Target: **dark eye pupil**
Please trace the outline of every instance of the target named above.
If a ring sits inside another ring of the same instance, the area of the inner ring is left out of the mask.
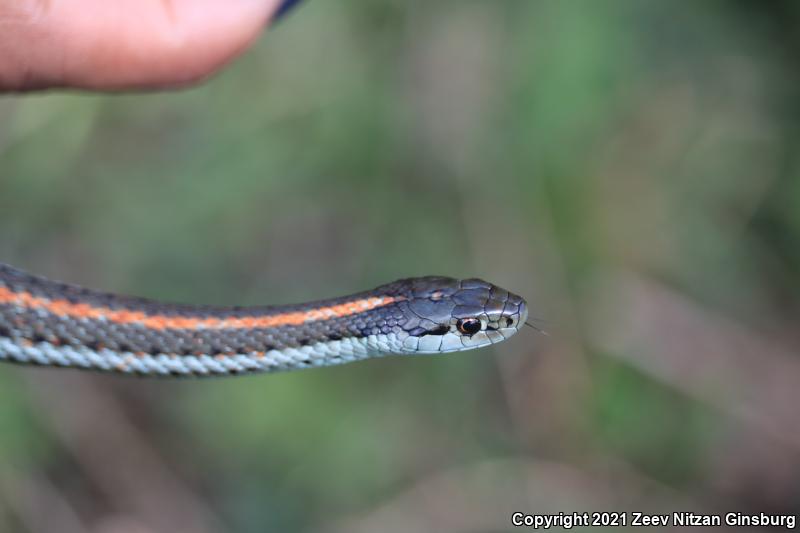
[[[478,332],[481,328],[480,321],[475,319],[466,319],[464,320],[460,320],[457,324],[458,329],[463,333],[468,334],[473,334]]]

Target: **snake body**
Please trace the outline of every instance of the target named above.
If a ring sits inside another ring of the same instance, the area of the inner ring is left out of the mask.
[[[527,305],[522,298],[480,279],[461,280],[433,276],[400,280],[372,290],[338,298],[285,306],[231,307],[172,304],[102,292],[45,279],[0,263],[0,361],[154,376],[199,376],[281,371],[338,364],[390,354],[442,353],[476,348],[503,341],[518,331],[527,318]]]

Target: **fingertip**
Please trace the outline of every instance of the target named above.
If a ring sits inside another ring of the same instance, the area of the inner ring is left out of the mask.
[[[249,47],[280,7],[280,0],[117,0],[113,3],[102,0],[61,0],[51,2],[47,10],[28,23],[17,28],[16,42],[4,43],[0,36],[0,50],[7,44],[16,52],[15,63],[10,63],[9,72],[0,72],[0,84],[24,88],[71,87],[111,91],[161,88],[188,85],[209,77]],[[13,81],[15,73],[24,76]]]

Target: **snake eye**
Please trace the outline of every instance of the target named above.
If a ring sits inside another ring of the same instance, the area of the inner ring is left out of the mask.
[[[481,323],[478,319],[470,318],[459,320],[456,325],[459,331],[464,334],[469,335],[475,334],[481,330]]]

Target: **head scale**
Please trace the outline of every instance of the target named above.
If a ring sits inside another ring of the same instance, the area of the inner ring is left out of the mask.
[[[393,284],[398,298],[397,306],[403,319],[398,321],[398,340],[401,347],[397,351],[401,353],[438,353],[476,348],[503,341],[517,332],[524,324],[527,318],[527,306],[524,299],[492,284],[479,279],[460,280],[444,277],[425,277],[406,280]]]

